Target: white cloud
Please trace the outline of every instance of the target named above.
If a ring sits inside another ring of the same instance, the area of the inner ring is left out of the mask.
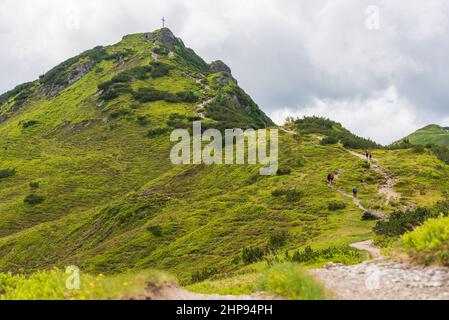
[[[0,71],[0,91],[4,91],[22,82],[32,80],[58,63],[96,45],[116,43],[125,34],[150,31],[160,27],[162,15],[167,17],[169,27],[189,45],[208,61],[221,59],[229,64],[240,84],[266,112],[278,116],[287,109],[293,112],[320,112],[318,100],[327,105],[336,105],[340,108],[328,108],[327,115],[331,118],[342,118],[344,108],[356,104],[361,118],[351,122],[358,123],[365,118],[375,130],[364,130],[365,126],[352,126],[356,133],[376,138],[381,131],[385,141],[419,124],[437,120],[440,124],[449,117],[449,65],[446,60],[449,55],[449,2],[444,0],[411,0],[406,2],[399,0],[244,0],[225,0],[212,3],[206,0],[170,0],[166,1],[144,0],[0,0]],[[380,30],[366,29],[366,8],[370,5],[378,6],[380,15]],[[393,105],[384,103],[364,105],[376,100],[376,92],[386,92],[395,87],[399,102]],[[402,129],[384,125],[388,120],[381,116],[396,118]],[[345,113],[347,117],[356,119],[356,115]]]
[[[375,93],[372,97],[365,99],[358,98],[350,100],[324,100],[316,97],[310,104],[296,110],[288,108],[280,108],[274,111],[269,114],[277,124],[283,124],[286,118],[290,116],[295,117],[311,116],[315,115],[330,118],[341,123],[350,130],[364,137],[371,137],[376,141],[383,144],[389,144],[400,139],[420,127],[425,126],[411,110],[410,102],[403,98],[398,96],[396,89],[392,87],[382,92]]]

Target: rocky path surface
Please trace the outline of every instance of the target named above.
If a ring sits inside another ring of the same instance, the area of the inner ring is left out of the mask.
[[[349,266],[330,264],[324,269],[320,269],[309,271],[315,278],[322,283],[335,299],[344,300],[449,300],[449,269],[441,267],[424,267],[392,262],[384,263],[379,258],[354,266]]]
[[[133,300],[268,300],[274,298],[262,293],[257,293],[250,295],[238,295],[240,296],[232,295],[204,294],[194,293],[187,290],[181,288],[176,284],[172,284],[156,285],[148,287],[143,295],[135,297]]]

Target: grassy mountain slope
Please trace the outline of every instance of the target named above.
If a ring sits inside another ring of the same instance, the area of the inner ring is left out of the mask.
[[[202,120],[204,128],[261,128],[273,126],[272,122],[239,86],[227,67],[221,62],[207,64],[166,28],[151,33],[125,36],[117,45],[92,49],[59,65],[35,81],[18,87],[0,97],[0,267],[0,271],[29,273],[35,270],[76,264],[85,272],[121,273],[152,268],[168,271],[187,284],[211,278],[254,271],[254,255],[269,248],[291,251],[311,245],[316,249],[345,247],[352,242],[369,239],[374,222],[360,220],[363,212],[348,199],[325,185],[326,174],[333,172],[338,173],[336,187],[350,193],[353,186],[359,186],[362,205],[367,208],[393,210],[396,206],[429,203],[445,197],[446,184],[439,181],[449,181],[449,167],[427,150],[375,150],[382,164],[395,174],[399,182],[397,188],[406,195],[400,202],[384,206],[385,199],[377,192],[384,178],[369,168],[364,161],[349,153],[346,148],[378,148],[378,144],[354,135],[335,122],[317,118],[297,120],[289,125],[301,135],[280,131],[280,170],[277,176],[261,177],[258,166],[223,165],[173,166],[169,160],[171,131],[176,128],[190,128],[194,120]]]
[[[418,130],[405,138],[396,143],[399,143],[405,140],[414,145],[425,145],[432,144],[440,146],[449,147],[449,132],[448,128],[443,127],[436,125],[430,125]]]

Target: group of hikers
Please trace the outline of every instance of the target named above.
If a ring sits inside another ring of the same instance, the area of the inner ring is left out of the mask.
[[[373,153],[368,150],[366,150],[365,155],[366,155],[366,159],[369,161],[371,161],[373,158]]]
[[[329,173],[327,176],[327,181],[329,186],[332,186],[336,177],[333,173]],[[355,185],[352,190],[354,198],[357,198],[358,193],[358,189]]]
[[[333,186],[334,182],[334,181],[336,178],[336,177],[333,173],[329,173],[327,176],[327,181],[329,186]],[[367,161],[372,161],[373,159],[373,153],[367,149],[365,150],[365,154]],[[357,186],[354,186],[352,190],[352,191],[354,198],[357,198],[358,194],[358,190]]]

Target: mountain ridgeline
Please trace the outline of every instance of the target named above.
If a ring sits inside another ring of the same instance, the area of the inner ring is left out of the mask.
[[[201,105],[204,110],[194,110],[195,115],[217,121],[218,126],[263,128],[274,125],[272,121],[265,115],[245,92],[238,86],[237,82],[232,76],[230,68],[220,61],[215,61],[209,64],[184,45],[181,39],[175,37],[169,29],[164,28],[151,33],[125,36],[120,43],[107,47],[100,46],[85,52],[62,63],[43,75],[38,80],[20,85],[0,96],[0,122],[4,122],[27,103],[34,100],[55,98],[89,73],[95,73],[97,79],[105,80],[98,83],[98,91],[95,97],[99,105],[105,109],[121,96],[130,96],[134,103],[144,103],[154,101],[164,101],[170,103],[194,103],[200,101],[209,101]],[[145,80],[165,77],[180,77],[193,79],[195,83],[183,88],[157,88],[153,86],[143,86]],[[117,114],[130,112],[126,109],[113,110]],[[108,71],[107,66],[115,66]]]
[[[303,117],[305,118],[293,119],[289,119],[290,124],[299,131],[306,134],[311,133],[324,135],[326,137],[322,140],[322,144],[334,144],[338,142],[342,143],[344,147],[348,148],[363,149],[380,148],[381,146],[373,141],[372,140],[360,137],[352,133],[343,127],[340,123],[321,117]]]

